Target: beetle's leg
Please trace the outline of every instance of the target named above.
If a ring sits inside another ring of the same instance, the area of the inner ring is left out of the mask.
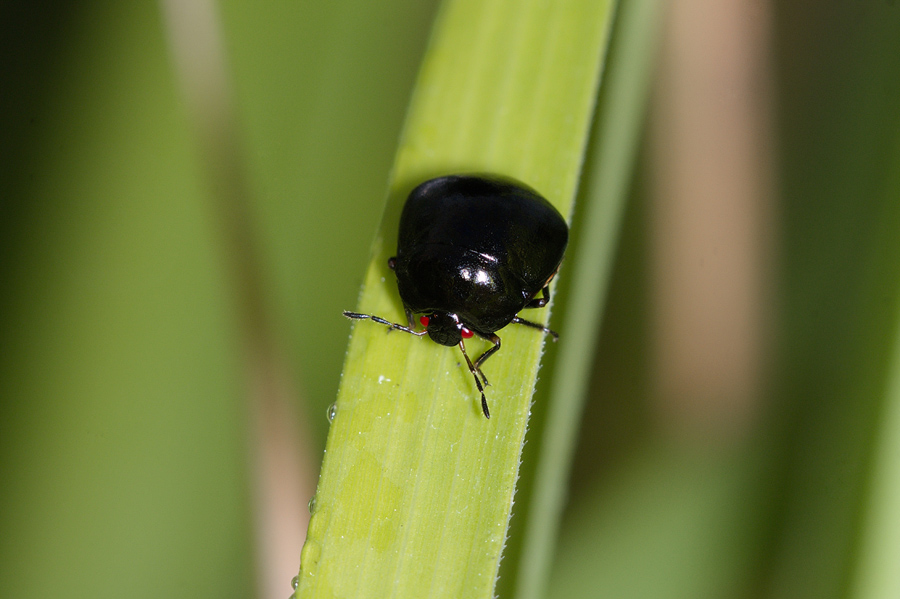
[[[397,323],[394,323],[380,317],[374,315],[364,314],[347,311],[343,311],[343,315],[349,319],[362,320],[369,319],[375,322],[388,326],[390,331],[394,329],[403,331],[417,336],[421,336],[427,333],[427,331],[416,331],[412,329],[412,323],[410,327],[406,327]]]
[[[485,385],[490,385],[485,376],[481,370],[481,366],[486,360],[489,357],[499,350],[501,346],[501,339],[495,334],[484,337],[484,338],[492,342],[494,345],[482,354],[474,363],[476,368],[481,375]]]
[[[461,349],[470,371],[473,375],[478,389],[481,395],[481,401],[483,413],[487,419],[490,419],[490,414],[486,400],[483,387],[478,375],[485,376],[481,372],[477,365],[473,364],[467,354],[463,341],[461,340],[458,347]],[[476,364],[482,359],[480,357]],[[486,380],[484,384],[488,384]]]
[[[532,298],[523,308],[537,308],[544,307],[548,303],[550,299],[549,286],[545,286],[541,291],[541,298],[536,297]]]
[[[415,322],[413,313],[408,309],[405,308],[405,312],[407,317],[408,325],[410,329],[414,329],[415,327]]]
[[[540,330],[546,333],[551,335],[555,341],[558,339],[559,335],[554,331],[538,323],[526,320],[517,316],[512,319],[511,323],[521,324],[526,326]]]

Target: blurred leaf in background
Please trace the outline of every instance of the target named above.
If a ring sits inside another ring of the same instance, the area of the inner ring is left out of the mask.
[[[774,597],[848,597],[851,580],[863,565],[857,553],[878,439],[891,435],[883,415],[891,410],[887,387],[892,374],[900,312],[900,192],[896,183],[900,154],[900,9],[895,2],[874,2],[857,6],[836,4],[812,13],[800,1],[775,5],[779,103],[780,178],[783,201],[783,315],[777,403],[780,409],[775,509],[771,588]],[[897,597],[900,587],[873,589],[868,597]],[[899,540],[887,560],[900,564]]]

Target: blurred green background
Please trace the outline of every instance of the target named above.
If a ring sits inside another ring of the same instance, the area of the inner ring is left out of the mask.
[[[170,60],[158,4],[104,1],[62,2],[0,1],[0,597],[249,597],[255,593],[245,375],[238,307],[219,230]],[[772,249],[772,335],[757,388],[759,408],[744,432],[725,442],[707,434],[672,434],[662,425],[653,390],[650,184],[657,164],[648,142],[637,170],[613,282],[551,587],[553,597],[890,597],[891,580],[872,590],[858,582],[882,560],[900,564],[900,539],[890,538],[875,558],[867,551],[870,527],[895,525],[898,515],[871,508],[881,486],[900,478],[881,458],[885,444],[900,434],[887,419],[896,397],[900,256],[900,6],[888,0],[818,6],[792,0],[771,5],[769,47],[775,121],[771,155],[776,223]],[[251,228],[260,249],[265,298],[290,375],[299,390],[296,407],[316,462],[327,432],[326,408],[335,398],[349,326],[339,311],[353,307],[378,221],[396,142],[437,3],[408,0],[255,3],[229,0],[219,6],[253,197]]]

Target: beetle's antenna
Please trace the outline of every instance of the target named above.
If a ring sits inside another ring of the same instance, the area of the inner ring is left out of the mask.
[[[464,356],[471,373],[472,373],[481,396],[482,409],[484,414],[487,419],[490,419],[490,414],[486,400],[483,387],[477,373],[478,371],[468,356],[463,342],[461,339],[459,346]]]
[[[343,311],[343,315],[349,319],[358,320],[364,320],[368,319],[380,324],[386,325],[392,330],[394,329],[403,331],[416,336],[422,336],[426,334],[428,330],[416,331],[408,327],[395,323],[389,321],[378,316],[347,311]]]

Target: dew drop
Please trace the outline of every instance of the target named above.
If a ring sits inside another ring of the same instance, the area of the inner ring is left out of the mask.
[[[299,587],[299,583],[300,579],[299,575],[297,575],[292,578],[291,583],[292,588],[295,590]]]
[[[308,505],[308,510],[310,514],[314,514],[313,513],[316,507],[316,497],[315,495],[309,500]]]
[[[337,408],[336,403],[332,403],[329,407],[326,415],[329,423],[333,422],[337,412]]]

